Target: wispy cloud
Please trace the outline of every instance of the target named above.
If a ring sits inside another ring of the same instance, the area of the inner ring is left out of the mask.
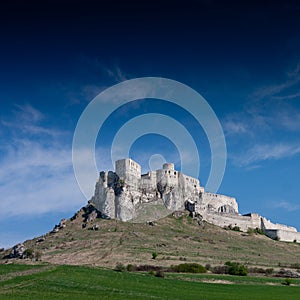
[[[109,77],[113,79],[117,82],[121,82],[129,79],[128,73],[127,75],[121,68],[117,65],[112,66],[114,67],[107,68],[109,67],[105,68],[103,65],[103,69],[105,70]]]
[[[28,104],[24,106],[18,106],[13,119],[4,121],[8,132],[5,137],[5,143],[1,143],[0,151],[1,153],[0,165],[0,217],[3,219],[19,215],[39,215],[37,214],[59,211],[66,211],[76,208],[85,202],[80,192],[75,179],[72,166],[71,139],[70,137],[70,144],[66,143],[68,133],[41,125],[41,122],[45,118],[44,114]],[[15,130],[20,128],[24,130]]]
[[[300,63],[298,63],[296,67],[292,70],[287,72],[287,76],[288,78],[283,82],[278,83],[276,84],[264,86],[258,89],[254,92],[253,97],[257,100],[259,100],[270,97],[274,97],[277,94],[292,87],[300,82]],[[285,96],[289,98],[289,95]]]
[[[270,160],[277,160],[285,158],[292,157],[300,153],[300,147],[299,143],[297,144],[256,144],[248,150],[238,155],[231,155],[230,158],[236,165],[241,166],[248,166],[253,164],[257,166],[257,162],[258,163]]]
[[[275,204],[274,206],[277,208],[283,209],[290,212],[296,211],[300,210],[300,204],[298,203],[293,203],[285,201],[281,201],[281,202]]]

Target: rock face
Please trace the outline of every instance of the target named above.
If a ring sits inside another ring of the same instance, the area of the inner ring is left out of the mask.
[[[250,228],[257,228],[261,229],[272,238],[288,241],[300,242],[300,234],[295,228],[280,224],[275,224],[263,217],[255,213],[251,213],[243,216],[239,214],[237,202],[235,198],[222,195],[205,192],[198,179],[186,175],[174,169],[174,164],[170,163],[165,163],[161,169],[141,175],[141,166],[129,158],[115,161],[115,171],[101,172],[95,188],[95,193],[91,200],[101,217],[116,219],[123,221],[127,221],[144,222],[156,220],[176,211],[186,209],[191,212],[193,216],[197,216],[201,224],[206,221],[222,227],[239,227],[241,231],[246,231]],[[92,218],[97,215],[91,215]]]
[[[25,258],[25,253],[26,249],[24,245],[22,243],[18,243],[20,244],[15,245],[12,249],[9,255],[10,258]]]

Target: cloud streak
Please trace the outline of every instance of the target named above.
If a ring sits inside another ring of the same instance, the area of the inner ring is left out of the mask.
[[[300,153],[300,148],[299,144],[256,144],[247,151],[239,155],[232,155],[230,160],[233,160],[236,165],[241,166],[248,166],[262,162],[272,160],[277,160],[295,156]]]
[[[57,129],[47,128],[40,123],[45,117],[42,113],[29,105],[25,106],[18,106],[13,119],[4,122],[10,134],[6,136],[6,142],[1,144],[0,152],[2,153],[0,161],[1,166],[0,173],[0,217],[3,219],[15,216],[36,215],[44,213],[61,211],[68,211],[77,208],[85,202],[84,198],[81,194],[78,187],[73,173],[72,162],[71,143],[66,143],[68,133]]]

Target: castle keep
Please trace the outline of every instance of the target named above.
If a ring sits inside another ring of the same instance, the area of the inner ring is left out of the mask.
[[[95,193],[91,200],[99,211],[107,217],[124,221],[143,222],[159,219],[177,210],[187,209],[194,214],[201,215],[204,221],[223,227],[239,227],[242,231],[246,231],[250,228],[258,228],[263,230],[266,234],[272,238],[278,238],[283,241],[295,241],[300,242],[300,233],[293,227],[280,224],[275,224],[260,215],[253,213],[245,215],[240,215],[238,211],[238,205],[235,198],[223,195],[205,192],[198,179],[186,175],[181,172],[174,169],[174,164],[170,163],[165,163],[160,170],[151,171],[146,174],[141,174],[141,166],[131,159],[128,158],[115,161],[115,171],[101,172],[95,188]]]

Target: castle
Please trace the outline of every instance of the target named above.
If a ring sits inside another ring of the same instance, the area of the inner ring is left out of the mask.
[[[174,169],[174,164],[170,163],[165,163],[160,170],[151,171],[146,174],[141,174],[141,166],[131,159],[127,158],[115,161],[115,171],[101,172],[95,188],[95,193],[91,200],[99,211],[107,217],[124,221],[143,222],[159,219],[175,211],[186,209],[195,215],[201,215],[202,219],[208,222],[222,227],[239,228],[243,231],[258,228],[264,231],[269,237],[283,241],[294,242],[300,242],[300,232],[297,232],[296,228],[280,224],[275,224],[263,217],[255,213],[240,215],[238,211],[238,205],[235,198],[223,195],[205,192],[198,179],[186,175],[181,172]]]

